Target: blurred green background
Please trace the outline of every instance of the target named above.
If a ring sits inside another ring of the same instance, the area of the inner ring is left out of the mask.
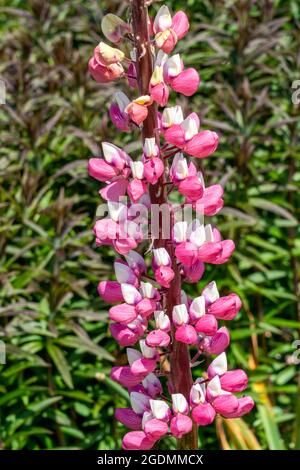
[[[103,13],[114,12],[127,18],[127,3],[118,1],[0,0],[0,74],[7,87],[6,105],[0,106],[1,139],[0,156],[0,339],[6,348],[6,364],[0,365],[0,449],[118,449],[125,429],[113,419],[113,407],[126,405],[127,393],[106,378],[113,363],[122,364],[125,356],[108,332],[107,307],[98,297],[96,287],[101,279],[112,278],[113,250],[95,249],[92,231],[97,206],[99,184],[87,176],[86,163],[90,156],[100,154],[101,140],[109,140],[131,152],[137,148],[136,136],[123,134],[112,128],[107,111],[112,95],[121,85],[98,85],[87,74],[87,62],[100,38],[100,24]],[[201,447],[205,449],[300,449],[300,387],[299,370],[300,348],[299,261],[300,247],[299,228],[300,130],[299,105],[292,103],[293,82],[300,79],[300,5],[298,0],[186,0],[166,1],[172,10],[185,9],[191,20],[191,32],[178,46],[186,65],[197,67],[202,79],[199,92],[189,100],[181,96],[178,101],[186,112],[192,110],[200,114],[203,127],[216,130],[222,138],[216,154],[200,163],[208,185],[221,181],[226,190],[224,210],[214,219],[224,236],[235,239],[238,249],[226,266],[209,266],[200,284],[189,288],[189,293],[195,296],[208,281],[215,279],[222,293],[237,292],[243,300],[243,308],[236,320],[230,322],[232,341],[229,351],[230,367],[244,367],[250,377],[249,391],[256,401],[256,409],[243,420],[222,420],[199,431]],[[174,448],[174,441],[163,440],[160,449]]]

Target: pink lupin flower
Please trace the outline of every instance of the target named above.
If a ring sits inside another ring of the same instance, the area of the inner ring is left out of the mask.
[[[224,352],[213,360],[209,367],[207,372],[210,379],[216,376],[219,376],[220,383],[221,389],[232,393],[236,392],[240,392],[246,389],[248,384],[248,378],[246,374],[243,370],[237,369],[238,370],[227,371],[227,360],[226,355]]]
[[[114,414],[116,419],[128,428],[136,431],[141,429],[142,425],[142,418],[131,409],[129,408],[116,408]]]
[[[122,303],[124,304],[117,305],[110,308],[109,313],[109,318],[113,321],[124,323],[126,324],[131,322],[136,319],[136,318],[138,314],[136,310],[135,306],[126,304],[127,303]]]
[[[197,426],[211,425],[217,413],[225,418],[241,417],[255,406],[251,397],[238,398],[232,393],[245,391],[248,381],[247,375],[240,369],[228,370],[225,351],[231,340],[226,327],[218,328],[218,320],[232,320],[241,308],[241,301],[234,292],[221,298],[214,281],[206,285],[198,297],[190,299],[181,287],[181,280],[196,282],[202,277],[206,263],[219,264],[226,262],[234,250],[233,240],[223,240],[218,229],[195,220],[189,224],[185,221],[173,222],[177,217],[177,209],[171,212],[171,235],[165,244],[161,237],[151,245],[155,287],[148,273],[144,253],[135,251],[144,237],[139,216],[142,205],[149,211],[156,200],[169,203],[169,193],[175,190],[184,197],[184,204],[191,204],[193,210],[202,215],[213,216],[223,207],[223,188],[217,184],[206,188],[203,177],[193,162],[186,159],[182,153],[199,158],[207,157],[216,150],[219,138],[214,131],[200,130],[199,116],[193,112],[184,119],[181,106],[166,107],[160,114],[153,102],[164,107],[168,103],[169,87],[189,97],[197,91],[200,81],[198,73],[192,68],[185,69],[179,53],[168,57],[179,39],[187,33],[189,26],[185,13],[180,11],[172,18],[167,6],[159,9],[154,21],[150,20],[143,25],[151,37],[149,44],[138,44],[127,59],[121,50],[101,42],[95,49],[89,68],[94,78],[103,83],[122,77],[127,78],[129,85],[149,94],[130,101],[124,93],[117,92],[109,111],[113,123],[120,130],[128,132],[135,128],[134,123],[143,131],[143,147],[141,159],[134,161],[121,149],[107,142],[102,144],[103,156],[91,158],[88,167],[90,175],[106,185],[99,190],[100,196],[107,202],[108,216],[95,223],[96,246],[108,245],[125,258],[116,260],[114,264],[116,281],[101,281],[98,286],[98,292],[105,302],[114,304],[109,311],[111,334],[121,346],[127,347],[128,365],[112,367],[111,378],[126,388],[130,396],[131,408],[116,409],[115,417],[131,430],[124,436],[122,444],[124,450],[150,450],[159,439],[168,434],[180,439],[187,433],[194,433]],[[137,41],[138,35],[136,17],[132,23],[132,27],[114,15],[106,15],[102,21],[104,35],[118,45],[126,36]],[[191,387],[188,399],[180,392],[183,378],[190,368],[202,363],[200,355],[218,355]],[[172,370],[176,342],[196,346],[198,352],[191,364],[182,357],[182,373],[173,375]],[[157,377],[165,375],[161,355],[169,355],[171,370],[166,385]],[[144,64],[152,62],[152,51],[155,56],[154,70],[145,69]],[[172,399],[172,410],[165,399],[166,387]],[[161,146],[159,136],[165,137],[165,144]],[[138,341],[140,349],[132,348]],[[122,63],[123,59],[127,69],[125,73]]]
[[[131,431],[126,434],[123,438],[122,444],[122,448],[125,450],[149,450],[154,446],[155,442],[156,441],[151,439],[142,431]]]
[[[144,164],[140,161],[136,161],[138,162],[131,162],[131,169],[133,178],[128,185],[127,190],[128,193],[132,202],[137,202],[146,191],[146,184],[144,180]]]
[[[143,331],[141,331],[140,335],[137,333],[133,331],[126,325],[118,323],[112,323],[109,328],[112,335],[121,346],[125,347],[134,345],[141,338],[139,337],[143,335]]]
[[[169,98],[169,90],[167,86],[164,81],[163,72],[163,66],[157,63],[156,62],[152,75],[149,86],[149,90],[150,96],[157,104],[164,107],[167,103]]]
[[[175,124],[168,127],[164,133],[164,136],[167,142],[175,146],[192,156],[199,158],[207,157],[215,151],[218,145],[218,135],[214,132],[206,130],[198,132],[199,124],[199,120],[196,114],[194,112],[179,124]]]
[[[118,282],[114,281],[101,281],[98,285],[98,292],[99,294],[105,302],[110,303],[115,303],[120,302],[123,300],[123,296],[121,288],[121,286]]]
[[[210,403],[199,403],[194,409],[193,407],[192,414],[193,420],[200,426],[206,426],[210,424],[214,421],[216,415],[216,411]]]
[[[230,336],[227,328],[226,327],[222,327],[217,330],[217,331],[214,336],[205,339],[209,340],[203,344],[203,350],[207,352],[209,354],[216,354],[216,355],[220,354],[226,350],[230,342]]]
[[[173,107],[169,107],[165,108],[162,114],[161,119],[161,129],[163,132],[175,125],[177,125],[181,124],[184,119],[183,116],[182,110],[180,106],[177,105]]]
[[[204,191],[202,197],[198,199],[195,208],[196,212],[200,212],[207,216],[211,216],[215,215],[223,208],[224,202],[222,198],[224,191],[222,187],[218,184],[203,189]]]
[[[147,117],[148,115],[148,106],[152,105],[152,100],[149,95],[144,95],[134,100],[127,105],[125,109],[125,112],[130,116],[131,120],[139,126]]]
[[[147,182],[151,184],[156,184],[162,174],[164,170],[164,166],[163,162],[159,156],[159,150],[155,138],[146,138],[145,143],[143,149],[144,171],[144,176]]]
[[[156,281],[165,288],[169,288],[170,284],[174,277],[174,272],[171,266],[171,260],[169,254],[165,248],[159,248],[153,250],[153,263],[152,261]]]
[[[195,330],[199,333],[202,333],[208,336],[214,336],[216,333],[218,328],[218,324],[215,316],[210,314],[206,314],[200,318],[197,322],[195,326]]]
[[[181,59],[179,54],[177,54],[167,59],[164,65],[164,77],[165,83],[169,84],[173,90],[186,96],[191,96],[197,91],[200,82],[200,78],[197,71],[193,68],[184,69],[183,63]]]
[[[110,46],[103,47],[104,43],[100,43],[94,50],[94,54],[89,63],[89,70],[93,78],[97,81],[101,83],[106,83],[114,80],[120,77],[124,74],[124,70],[121,64],[121,60],[124,58],[124,54],[120,51],[116,49],[110,48]]]
[[[168,426],[166,422],[155,418],[153,418],[147,420],[144,425],[144,431],[148,438],[155,440],[155,441],[160,439],[162,437],[168,433]]]
[[[158,329],[152,331],[147,335],[146,340],[146,344],[151,347],[167,347],[170,343],[170,336],[164,331]]]
[[[153,26],[153,30],[155,35],[156,46],[161,49],[167,54],[171,52],[174,48],[178,40],[185,36],[189,28],[189,23],[186,15],[182,10],[176,13],[172,19],[168,7],[164,5],[159,10],[155,18]]]
[[[160,395],[162,394],[163,390],[161,383],[159,379],[155,374],[151,373],[149,373],[142,382],[143,387],[144,387],[147,392],[147,393],[151,398],[155,398]]]
[[[196,201],[203,196],[203,187],[201,177],[200,179],[197,175],[195,176],[190,176],[181,181],[180,182],[178,186],[178,190],[181,194],[185,196],[191,201]]]
[[[242,416],[250,412],[254,406],[255,405],[253,400],[250,396],[246,396],[244,397],[238,398],[238,406],[237,410],[231,412],[229,411],[226,416],[228,418],[237,418]]]
[[[129,366],[116,366],[114,367],[113,367],[110,373],[110,378],[115,381],[119,383],[125,387],[132,387],[139,384],[147,374],[147,372],[143,372],[139,374],[134,374]]]
[[[195,283],[199,281],[202,277],[204,273],[205,269],[205,267],[204,263],[200,261],[196,261],[192,266],[182,266],[182,272],[184,276],[187,283]]]
[[[193,423],[190,417],[189,417],[184,414],[179,413],[171,419],[170,426],[170,430],[172,435],[177,438],[181,438],[186,434],[192,431]]]
[[[232,293],[227,296],[219,298],[209,306],[207,311],[219,319],[228,320],[232,320],[236,316],[240,309],[242,305],[241,301],[238,295],[234,293]]]
[[[109,110],[110,117],[113,123],[118,129],[122,131],[129,132],[131,129],[129,118],[129,115],[125,111],[126,107],[130,102],[127,96],[122,92],[117,92],[115,95],[115,102],[112,103]]]

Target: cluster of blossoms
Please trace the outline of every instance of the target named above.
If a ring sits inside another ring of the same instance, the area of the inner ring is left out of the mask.
[[[219,231],[210,224],[205,225],[196,217],[191,222],[179,221],[173,223],[168,243],[151,246],[152,262],[150,268],[137,248],[145,237],[136,213],[151,207],[150,188],[159,185],[162,177],[161,189],[167,185],[170,192],[177,190],[183,199],[182,204],[190,204],[195,214],[208,217],[217,214],[223,207],[223,188],[217,184],[206,187],[203,176],[189,157],[204,158],[212,154],[218,146],[218,134],[209,130],[200,130],[199,117],[194,112],[185,117],[180,106],[166,107],[171,89],[189,97],[197,91],[200,79],[196,70],[192,68],[185,69],[179,54],[170,55],[177,43],[189,30],[187,15],[181,11],[172,16],[166,6],[161,6],[153,22],[148,24],[151,47],[156,53],[149,85],[149,94],[130,99],[122,92],[117,92],[109,112],[115,126],[126,133],[141,128],[154,106],[165,107],[160,113],[155,109],[157,125],[153,137],[145,138],[139,159],[132,159],[125,151],[110,143],[102,143],[103,157],[90,158],[88,167],[90,175],[106,185],[100,191],[101,198],[107,201],[108,216],[97,221],[94,228],[97,246],[111,245],[120,256],[114,263],[115,280],[99,282],[98,292],[105,302],[114,304],[109,311],[111,334],[122,347],[127,347],[128,365],[112,367],[111,378],[128,389],[132,408],[115,409],[115,417],[131,430],[123,438],[123,449],[149,449],[166,434],[180,439],[194,427],[210,425],[218,414],[225,418],[239,417],[250,411],[254,404],[251,397],[234,394],[244,392],[248,381],[243,370],[227,370],[226,349],[230,342],[229,330],[224,326],[219,326],[218,321],[233,320],[241,308],[241,299],[234,293],[220,297],[216,284],[212,281],[202,289],[201,295],[191,300],[182,289],[180,302],[167,312],[165,298],[168,289],[172,289],[177,269],[182,282],[195,283],[202,279],[206,263],[223,264],[229,259],[235,247],[232,240],[223,240]],[[132,26],[110,13],[102,21],[103,34],[119,48],[112,47],[102,42],[97,46],[89,63],[89,70],[95,80],[104,84],[124,77],[134,91],[138,86],[137,50],[133,50],[129,59],[120,48],[125,40],[134,41]],[[200,357],[215,356],[208,368],[191,386],[189,396],[177,392],[164,366],[172,352],[174,342],[184,343],[196,351],[190,363],[191,368],[202,362]],[[168,210],[173,213],[171,203]]]

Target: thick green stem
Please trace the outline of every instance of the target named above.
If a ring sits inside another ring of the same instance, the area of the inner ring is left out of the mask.
[[[148,29],[149,21],[147,4],[146,0],[132,0],[132,23],[137,59],[136,63],[139,91],[141,95],[145,95],[149,94],[149,84],[153,69],[153,48],[150,42]],[[190,360],[189,351],[187,345],[177,342],[174,337],[174,329],[172,335],[172,351],[170,355],[170,384],[174,393],[181,393],[188,399],[190,390],[193,382],[190,366]],[[165,247],[169,254],[172,261],[172,265],[175,275],[170,287],[164,296],[164,306],[169,316],[172,317],[172,311],[174,306],[181,303],[181,277],[175,256],[173,242],[169,239],[164,239],[162,232],[162,220],[160,220],[160,234],[158,238],[154,240],[154,247]],[[146,138],[155,137],[158,145],[159,143],[157,112],[157,107],[155,103],[149,107],[149,111],[147,119],[143,122],[143,142]],[[152,205],[159,205],[160,207],[167,203],[167,195],[165,181],[165,175],[164,173],[156,185],[149,185],[149,191]],[[178,449],[191,450],[198,449],[198,438],[197,427],[194,423],[193,430],[182,438],[178,440]],[[173,221],[170,213],[170,220],[171,234]]]

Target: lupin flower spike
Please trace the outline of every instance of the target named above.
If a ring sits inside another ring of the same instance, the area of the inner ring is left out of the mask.
[[[126,77],[130,86],[129,95],[119,91],[115,94],[109,112],[112,122],[119,131],[130,132],[139,131],[143,134],[138,158],[132,158],[123,150],[108,142],[102,143],[102,155],[91,158],[88,165],[89,175],[105,185],[99,192],[106,205],[107,217],[97,220],[94,229],[97,246],[110,245],[119,254],[114,263],[115,280],[100,281],[97,291],[105,303],[112,304],[109,310],[110,332],[121,347],[126,347],[128,365],[113,366],[110,377],[128,390],[131,407],[115,409],[115,418],[130,430],[123,438],[122,446],[126,450],[149,450],[167,434],[179,439],[181,449],[197,449],[197,427],[210,425],[217,415],[227,418],[241,417],[255,406],[251,397],[234,395],[245,391],[248,381],[247,376],[242,369],[228,370],[226,350],[230,343],[230,335],[227,327],[218,325],[219,321],[234,320],[242,305],[238,294],[220,295],[214,281],[202,286],[201,294],[193,299],[188,297],[182,287],[182,282],[195,283],[203,278],[206,263],[219,264],[227,262],[235,248],[233,240],[223,240],[218,229],[202,219],[219,213],[223,206],[223,188],[217,184],[206,187],[203,176],[190,157],[205,158],[217,150],[219,138],[215,131],[202,130],[198,115],[193,112],[185,117],[180,106],[166,107],[171,89],[189,97],[197,91],[200,81],[197,71],[191,68],[186,69],[179,54],[171,53],[179,40],[187,34],[189,26],[186,14],[180,10],[173,17],[165,4],[160,8],[153,21],[147,20],[147,0],[132,0],[132,20],[129,24],[111,13],[102,19],[102,33],[114,46],[99,42],[89,63],[90,73],[97,82],[106,83]],[[152,237],[150,248],[145,252],[144,234],[138,214],[146,212],[146,222],[152,209],[157,206],[167,209],[159,219],[158,230]],[[176,220],[176,211],[169,200],[169,194],[177,192],[183,206],[190,205],[194,220]],[[202,358],[213,356],[207,369],[193,379],[192,371],[197,364],[204,368]],[[128,60],[125,56],[123,44],[127,40],[135,44]],[[169,232],[165,235],[162,224],[169,220]],[[155,67],[150,66],[155,45]],[[152,255],[152,263],[146,258],[149,251]],[[190,360],[190,350],[194,350],[194,358]],[[158,105],[165,108],[159,113]]]

